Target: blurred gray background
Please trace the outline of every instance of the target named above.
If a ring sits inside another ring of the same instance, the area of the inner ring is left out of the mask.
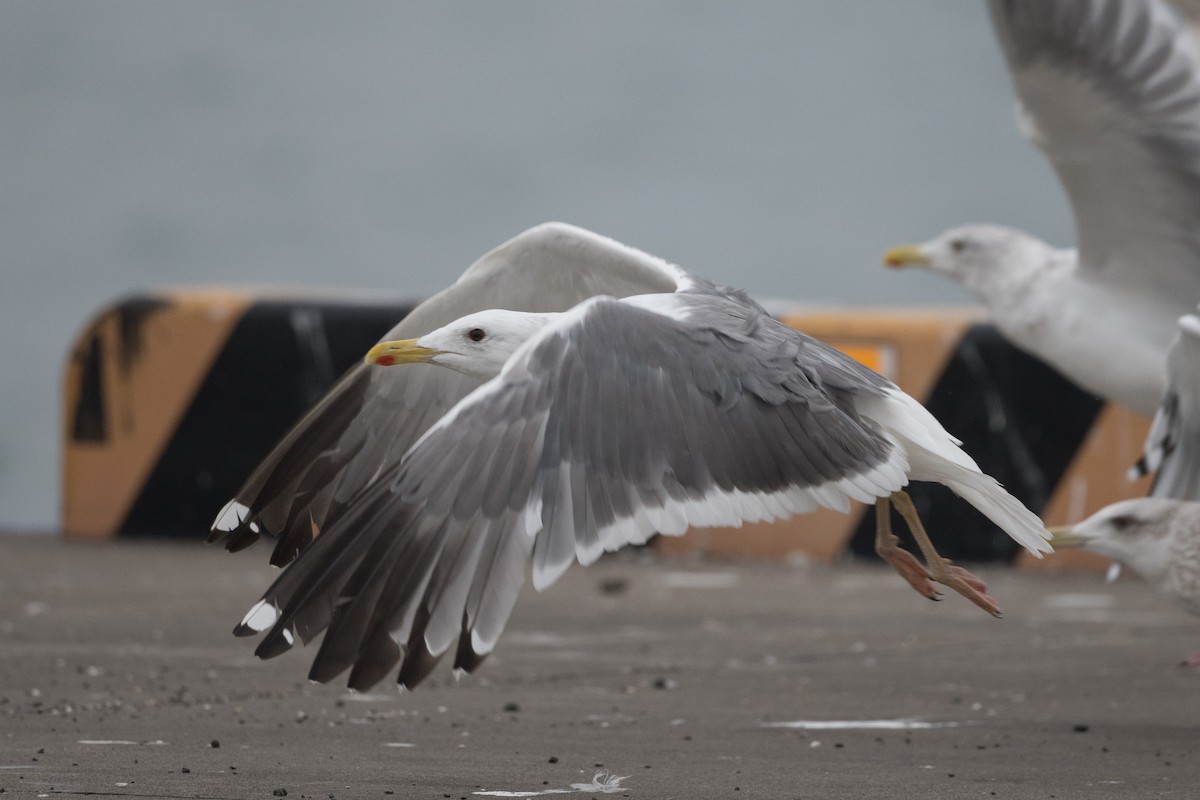
[[[959,0],[811,0],[767,3],[667,2],[244,2],[63,2],[8,0],[0,5],[0,442],[0,529],[53,529],[57,523],[60,379],[67,347],[92,313],[121,294],[159,285],[243,282],[373,288],[394,296],[424,296],[446,285],[478,255],[532,224],[552,218],[581,224],[763,297],[829,305],[968,304],[967,295],[930,275],[880,269],[881,249],[899,241],[927,238],[955,223],[986,220],[1018,225],[1065,246],[1073,240],[1070,212],[1048,165],[1015,131],[1011,88],[982,3]]]

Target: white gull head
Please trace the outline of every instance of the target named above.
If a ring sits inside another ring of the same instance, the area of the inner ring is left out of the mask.
[[[496,377],[514,352],[560,314],[519,312],[499,309],[492,309],[468,315],[418,338],[381,343],[372,348],[366,358],[367,363],[388,366],[401,363],[431,363],[473,376],[483,378]]]
[[[1025,283],[1027,279],[1040,274],[1062,262],[1060,251],[1031,235],[1016,229],[991,224],[971,224],[953,228],[922,244],[897,246],[887,251],[884,256],[885,264],[892,267],[916,265],[947,275],[984,301],[997,300]]]

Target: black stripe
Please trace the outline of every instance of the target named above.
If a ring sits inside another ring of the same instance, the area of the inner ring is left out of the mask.
[[[413,308],[412,304],[365,305],[338,303],[264,302],[252,306],[243,316],[197,392],[117,533],[124,536],[202,537],[220,508],[235,494],[242,481],[307,408],[330,388],[335,379],[359,360],[374,343]]]
[[[104,442],[108,437],[107,418],[107,400],[103,378],[104,345],[100,335],[95,333],[90,336],[86,345],[81,352],[77,352],[74,357],[79,364],[80,378],[79,392],[71,413],[71,434],[73,442]]]

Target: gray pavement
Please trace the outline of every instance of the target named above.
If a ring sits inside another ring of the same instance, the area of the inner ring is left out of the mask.
[[[1132,578],[1108,586],[1097,576],[984,571],[1007,616],[995,621],[957,596],[929,604],[881,567],[846,565],[831,568],[664,560],[648,552],[623,554],[586,570],[574,569],[546,593],[523,595],[497,653],[474,675],[456,682],[444,667],[414,693],[400,695],[388,684],[362,696],[305,682],[309,654],[297,651],[267,663],[252,658],[253,643],[228,633],[270,578],[263,547],[236,556],[201,546],[161,543],[68,544],[45,537],[0,537],[0,790],[15,797],[100,796],[222,798],[477,798],[481,792],[548,792],[590,782],[600,768],[624,777],[617,792],[582,791],[563,796],[657,798],[1200,798],[1200,674],[1176,665],[1200,645],[1200,622],[1160,602]],[[800,721],[836,725],[822,730],[777,726]],[[870,728],[904,720],[927,727]]]

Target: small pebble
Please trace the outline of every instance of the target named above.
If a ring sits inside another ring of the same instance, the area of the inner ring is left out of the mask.
[[[509,702],[504,705],[503,710],[509,713],[515,713],[520,711],[520,705],[515,702]]]
[[[214,749],[216,749],[220,747],[220,743],[218,739],[213,739],[210,743],[210,747]]]
[[[279,797],[286,797],[288,793],[286,788],[277,788],[273,791],[273,795]]]
[[[1089,725],[1080,723],[1073,725],[1072,730],[1078,733],[1084,733],[1089,731]]]
[[[618,577],[616,578],[607,578],[601,581],[599,585],[601,593],[608,595],[614,595],[623,593],[628,589],[629,581],[625,578]]]
[[[548,763],[553,764],[560,762],[557,756],[552,756],[548,758]]]

